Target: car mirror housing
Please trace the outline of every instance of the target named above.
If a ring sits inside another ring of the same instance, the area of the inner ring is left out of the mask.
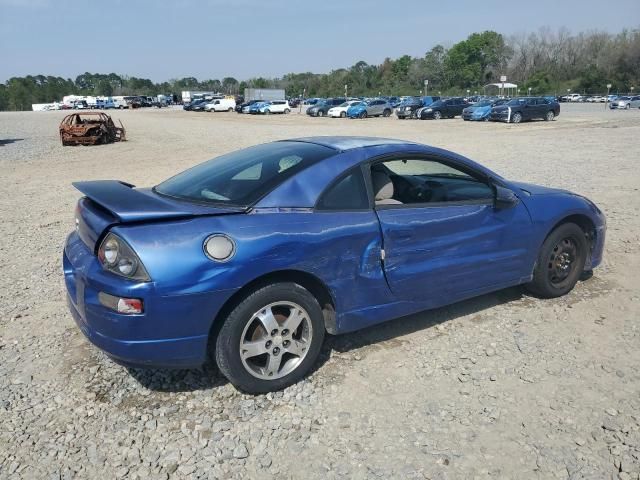
[[[517,195],[511,190],[502,186],[496,185],[495,188],[495,192],[494,207],[497,209],[506,209],[511,208],[517,205],[520,201]]]

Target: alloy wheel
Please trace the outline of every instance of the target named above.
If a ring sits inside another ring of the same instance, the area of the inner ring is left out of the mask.
[[[247,372],[257,378],[265,380],[272,380],[284,377],[296,369],[307,355],[313,336],[313,328],[309,315],[305,309],[296,303],[284,301],[280,301],[269,304],[254,313],[246,325],[241,336],[239,348],[242,363]]]

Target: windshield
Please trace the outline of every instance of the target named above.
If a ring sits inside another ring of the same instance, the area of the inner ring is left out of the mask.
[[[478,102],[473,105],[475,107],[485,107],[490,106],[494,103],[490,101],[480,101],[482,102]]]
[[[239,206],[249,206],[293,175],[316,162],[334,155],[336,151],[328,147],[304,142],[282,141],[255,146],[221,156],[196,166],[171,178],[153,188],[156,193],[176,198],[195,202]]]
[[[402,103],[404,105],[413,105],[421,103],[421,100],[417,98],[407,98],[409,99],[405,99]]]

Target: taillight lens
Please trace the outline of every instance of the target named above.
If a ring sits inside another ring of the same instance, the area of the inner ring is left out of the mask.
[[[101,244],[98,251],[98,258],[104,269],[113,273],[133,280],[150,281],[149,275],[138,257],[128,244],[115,234],[109,233],[104,239]]]

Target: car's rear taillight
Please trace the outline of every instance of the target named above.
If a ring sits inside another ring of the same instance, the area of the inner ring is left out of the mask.
[[[150,278],[143,264],[130,246],[123,240],[113,233],[109,233],[102,242],[98,250],[98,258],[104,269],[113,273],[133,280],[150,281]]]

